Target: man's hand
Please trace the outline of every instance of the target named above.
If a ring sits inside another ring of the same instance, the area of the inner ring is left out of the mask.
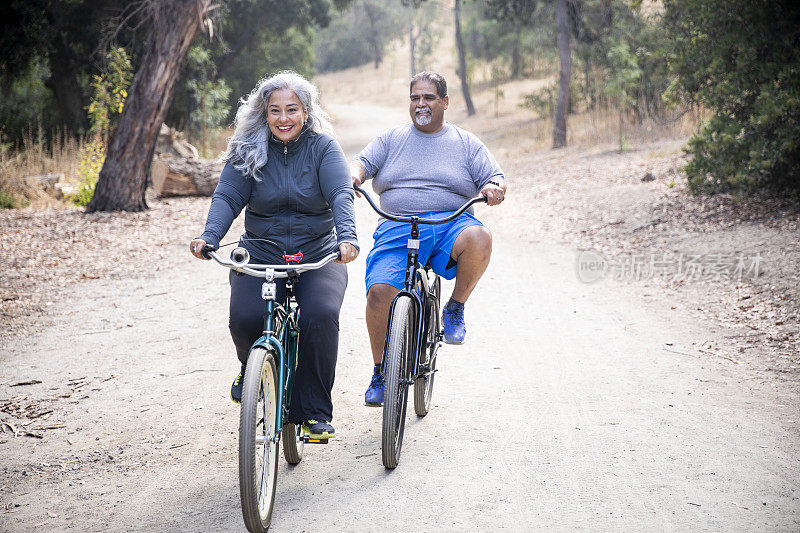
[[[486,184],[480,192],[481,195],[487,198],[488,205],[492,206],[500,204],[504,199],[507,186],[503,180],[497,184],[490,182]]]
[[[348,263],[356,259],[359,253],[358,249],[350,243],[340,243],[339,248],[341,259],[334,261],[341,263]]]
[[[353,187],[360,187],[366,179],[366,171],[362,164],[358,162],[353,162],[350,167],[352,183]],[[356,196],[360,198],[361,194],[357,191],[355,191]]]

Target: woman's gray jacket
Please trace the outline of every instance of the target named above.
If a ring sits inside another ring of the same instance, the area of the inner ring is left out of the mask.
[[[257,173],[258,180],[245,176],[229,162],[225,165],[213,196],[204,232],[200,237],[209,244],[217,246],[243,208],[245,208],[245,231],[240,241],[257,263],[284,264],[284,254],[292,255],[302,253],[302,262],[313,262],[338,249],[339,243],[348,242],[358,247],[354,214],[354,193],[347,161],[338,142],[329,135],[315,133],[306,127],[298,138],[286,144],[277,140],[270,134],[268,161]],[[253,240],[258,238],[268,239],[272,242]]]

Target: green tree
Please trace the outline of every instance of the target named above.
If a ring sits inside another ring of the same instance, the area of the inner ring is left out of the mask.
[[[698,193],[731,190],[749,191],[763,187],[789,189],[800,194],[800,46],[800,4],[791,0],[779,0],[767,3],[742,0],[665,0],[664,22],[671,36],[669,62],[677,78],[673,93],[698,102],[712,112],[712,117],[689,142],[687,150],[693,158],[685,168],[691,188]]]
[[[19,139],[32,123],[40,123],[44,132],[63,127],[69,132],[77,134],[88,130],[89,123],[85,108],[92,92],[89,82],[93,74],[98,73],[98,54],[104,30],[112,19],[122,14],[126,8],[126,2],[107,0],[74,0],[57,2],[48,0],[8,0],[0,3],[0,96],[3,101],[0,111],[6,134],[12,139]],[[24,114],[30,117],[26,123],[19,119],[16,109],[32,105]],[[25,86],[36,91],[36,97],[32,99],[26,94],[20,94],[20,89]],[[134,23],[139,19],[131,12],[131,18]]]
[[[615,104],[619,115],[619,130],[618,135],[620,152],[624,151],[626,143],[623,133],[624,115],[635,103],[642,71],[627,43],[620,43],[608,50],[608,62],[610,69],[610,74],[605,85],[605,94],[609,96]]]
[[[323,72],[340,70],[364,64],[371,61],[377,69],[384,58],[388,44],[402,36],[405,18],[400,2],[379,0],[356,0],[346,9],[333,18],[330,25],[316,32],[315,41],[315,51],[317,59],[317,68]]]
[[[92,94],[87,110],[90,121],[90,132],[105,140],[112,130],[116,122],[116,118],[122,113],[128,89],[132,79],[132,66],[127,53],[123,47],[113,47],[106,56],[106,65],[103,73],[94,75],[91,82]]]

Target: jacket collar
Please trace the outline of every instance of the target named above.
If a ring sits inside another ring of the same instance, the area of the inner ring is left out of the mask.
[[[293,140],[285,144],[289,152],[291,152],[304,142],[306,137],[310,136],[311,132],[308,124],[303,126],[303,127],[298,137]],[[278,140],[270,130],[269,139],[270,143],[272,143],[282,150],[284,145],[283,141]]]

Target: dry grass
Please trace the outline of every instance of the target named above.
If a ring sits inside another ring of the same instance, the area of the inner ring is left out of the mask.
[[[62,132],[53,134],[51,143],[44,143],[42,132],[35,136],[31,133],[25,134],[20,149],[12,150],[8,145],[0,147],[0,191],[19,199],[21,205],[28,203],[35,207],[52,207],[60,203],[51,196],[45,193],[37,176],[52,173],[63,173],[67,180],[74,175],[79,163],[85,140],[73,138]]]

